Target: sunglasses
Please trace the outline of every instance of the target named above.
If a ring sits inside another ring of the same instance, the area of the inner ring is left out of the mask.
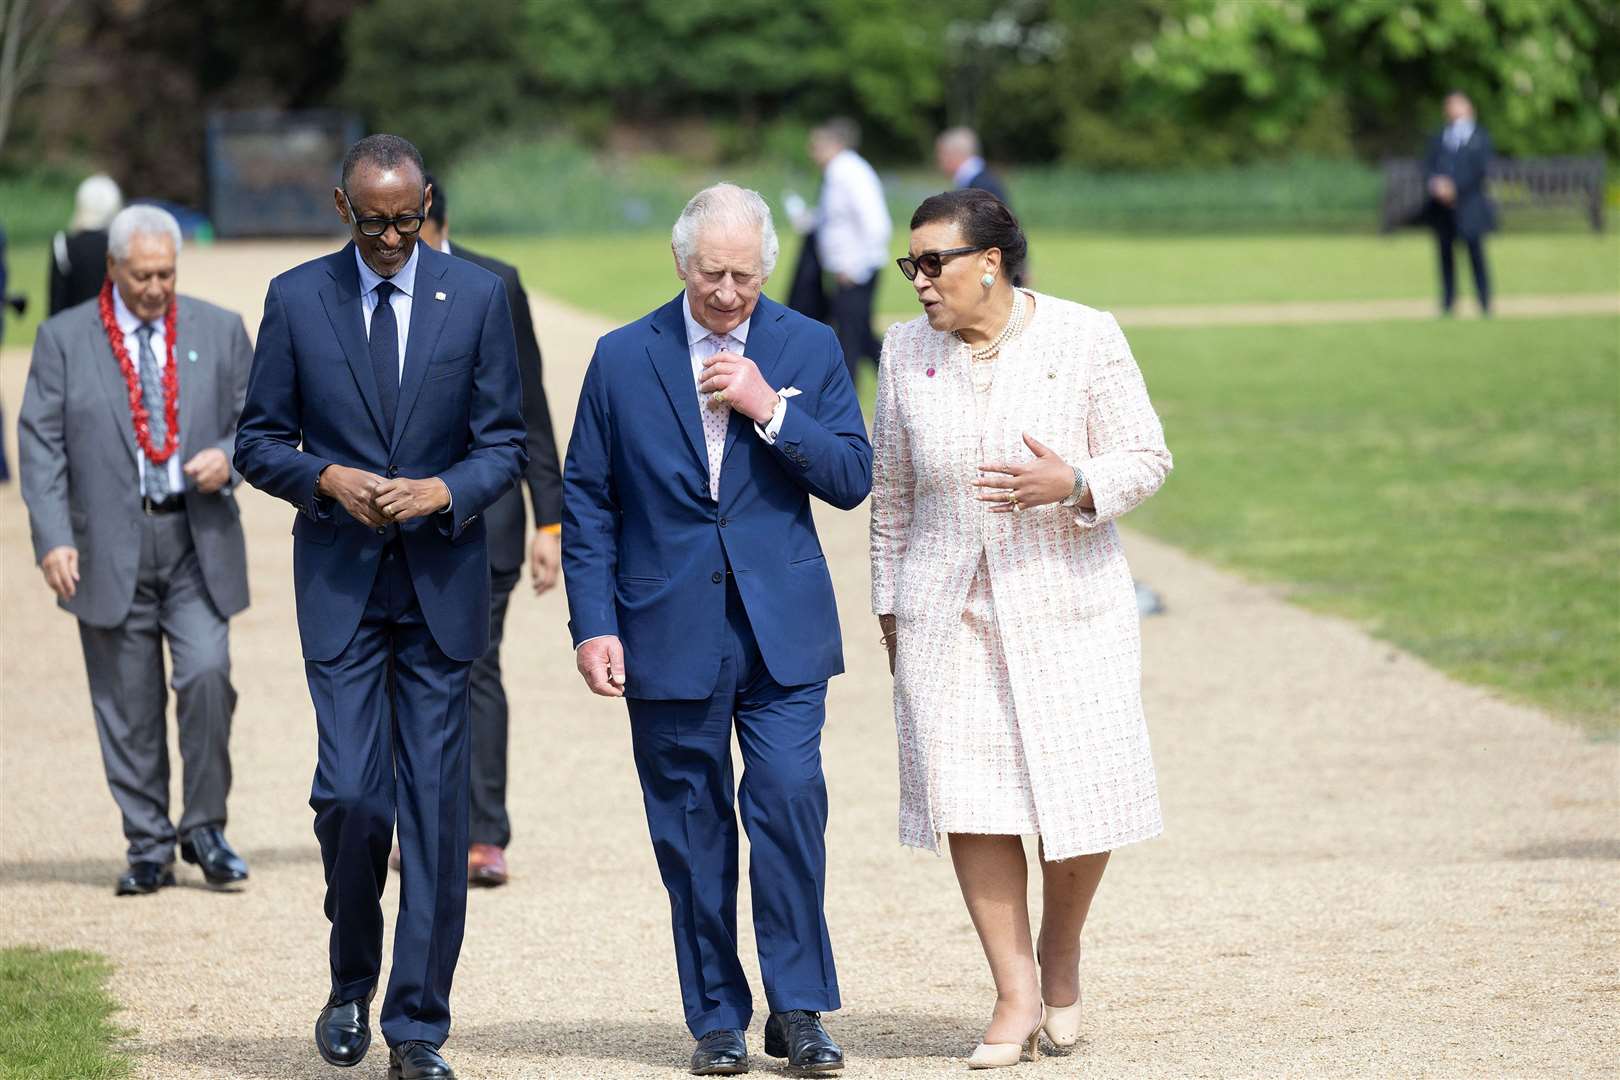
[[[343,194],[352,219],[362,235],[371,238],[381,237],[391,225],[401,236],[409,236],[418,233],[425,219],[425,214],[421,211],[392,218],[375,217],[357,218],[346,189]]]
[[[950,257],[987,250],[980,246],[967,246],[937,251],[926,252],[914,257],[903,257],[896,260],[898,266],[904,276],[909,280],[914,280],[919,273],[930,279],[937,279],[943,271],[944,260]]]

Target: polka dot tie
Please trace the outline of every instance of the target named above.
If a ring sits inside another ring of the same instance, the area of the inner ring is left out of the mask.
[[[712,499],[718,503],[720,474],[726,436],[730,421],[731,409],[729,404],[712,402],[713,395],[699,389],[700,408],[707,450],[709,469],[709,492]],[[731,348],[731,339],[729,335],[711,334],[702,341],[707,347],[704,359]],[[698,382],[700,386],[703,380],[699,373]]]

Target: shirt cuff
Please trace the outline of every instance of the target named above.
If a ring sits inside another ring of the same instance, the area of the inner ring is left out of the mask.
[[[597,635],[590,638],[585,639],[575,646],[576,653],[587,644],[593,641],[617,636],[615,635]]]
[[[788,404],[788,396],[779,392],[777,404],[769,421],[762,427],[756,423],[754,429],[761,439],[768,445],[773,445],[781,430],[784,420]]]

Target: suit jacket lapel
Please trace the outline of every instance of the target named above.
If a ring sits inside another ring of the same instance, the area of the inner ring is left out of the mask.
[[[651,323],[655,333],[648,346],[649,358],[691,448],[707,474],[708,454],[699,416],[699,404],[681,305],[681,297],[677,298],[656,313]]]
[[[195,309],[188,304],[178,301],[179,305],[173,360],[177,366],[178,394],[178,413],[180,441],[176,452],[181,454],[182,465],[201,449],[192,436],[201,399],[200,388],[197,384],[202,367],[201,363],[191,363],[187,357],[196,350],[198,326]]]
[[[445,268],[443,260],[448,257],[419,244],[418,261],[402,382],[390,448],[396,446],[404,431],[424,381],[454,298],[447,292],[444,300],[437,299],[438,294],[446,291],[437,288]]]
[[[786,335],[779,323],[787,310],[762,295],[753,314],[743,355],[754,361],[765,381],[775,389],[781,389],[772,377],[786,342]],[[733,410],[726,437],[722,459],[722,464],[728,458],[740,434],[752,426],[752,421]]]
[[[138,462],[133,426],[133,418],[129,403],[129,392],[116,356],[113,352],[97,308],[91,308],[85,329],[89,340],[85,355],[94,358],[94,365],[115,425],[117,436],[128,452],[132,463]]]
[[[354,263],[354,250],[352,242],[332,256],[328,266],[333,279],[321,291],[322,302],[377,431],[385,440],[389,437],[383,426],[379,394],[371,364],[357,269]]]

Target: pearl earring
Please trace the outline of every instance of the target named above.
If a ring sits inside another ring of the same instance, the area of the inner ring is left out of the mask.
[[[986,273],[981,279],[981,283],[985,288],[989,288],[993,286],[996,280],[993,274]]]

